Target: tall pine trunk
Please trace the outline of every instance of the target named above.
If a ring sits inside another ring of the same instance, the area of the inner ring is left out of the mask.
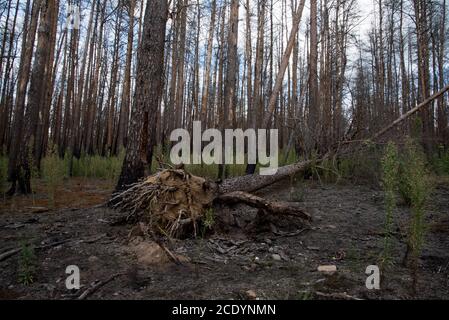
[[[134,183],[144,176],[146,169],[150,169],[153,150],[153,144],[155,139],[156,115],[161,98],[163,85],[163,76],[165,37],[167,14],[167,0],[156,0],[147,2],[143,27],[142,39],[138,49],[136,83],[136,85],[129,137],[129,143],[118,184],[116,190],[123,190],[128,185]]]

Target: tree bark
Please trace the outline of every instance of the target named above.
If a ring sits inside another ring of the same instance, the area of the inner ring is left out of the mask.
[[[229,120],[229,114],[234,111],[236,96],[236,90],[237,58],[238,23],[238,13],[239,5],[238,0],[232,0],[230,14],[228,30],[229,28],[227,44],[228,51],[227,58],[227,67],[226,82],[224,94],[225,100],[223,106],[221,124],[222,134],[228,126]],[[219,170],[218,177],[223,179],[227,177],[226,166],[223,164],[219,166]],[[223,160],[225,156],[223,151]]]
[[[147,2],[143,27],[142,42],[139,44],[137,62],[137,73],[135,95],[132,115],[130,136],[129,143],[118,184],[116,190],[123,190],[127,186],[137,181],[145,175],[145,169],[151,167],[152,149],[152,144],[155,139],[153,130],[156,126],[155,121],[163,86],[163,67],[166,23],[168,10],[167,5],[167,0],[156,0]]]
[[[126,60],[126,64],[125,71],[123,88],[121,100],[120,112],[117,141],[116,141],[114,154],[116,155],[119,154],[122,149],[126,147],[127,143],[127,139],[129,118],[130,97],[131,85],[131,76],[132,58],[132,54],[134,34],[134,20],[135,0],[130,0],[128,10],[129,15],[128,38]]]
[[[19,188],[22,193],[27,193],[31,192],[30,177],[26,177],[25,173],[21,173],[19,163],[20,147],[23,137],[24,116],[26,93],[30,73],[32,57],[41,3],[41,0],[37,0],[33,2],[31,12],[31,17],[29,17],[30,4],[30,0],[28,0],[26,5],[23,37],[23,41],[26,45],[22,46],[22,50],[18,75],[18,80],[14,113],[15,114],[13,126],[13,133],[8,168],[8,181],[13,184],[8,192],[9,196],[16,192],[16,182],[19,181]]]
[[[310,15],[310,49],[309,92],[309,104],[308,127],[308,131],[311,136],[310,139],[311,141],[310,150],[307,150],[310,155],[313,148],[314,150],[319,140],[318,133],[319,135],[319,111],[318,86],[318,47],[317,24],[317,0],[311,0]]]
[[[215,25],[216,13],[216,0],[212,0],[211,18],[209,28],[209,33],[207,45],[207,52],[206,57],[204,78],[203,85],[203,91],[201,105],[201,114],[199,118],[203,124],[203,126],[206,125],[207,119],[207,108],[209,96],[210,75],[211,63],[212,59],[213,39]]]

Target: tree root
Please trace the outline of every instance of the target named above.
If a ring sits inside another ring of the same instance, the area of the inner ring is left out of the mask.
[[[302,209],[287,203],[276,201],[270,201],[243,191],[221,192],[225,190],[229,190],[230,184],[224,189],[215,183],[202,178],[194,176],[182,169],[170,169],[161,171],[134,185],[124,192],[114,195],[110,202],[111,207],[127,212],[128,216],[120,221],[127,223],[144,222],[154,237],[161,235],[170,238],[179,238],[197,236],[201,226],[207,225],[208,211],[217,204],[235,204],[242,203],[260,209],[269,214],[292,216],[307,222],[312,220],[311,215]],[[233,179],[234,186],[239,190],[240,183],[235,184],[237,180]],[[290,170],[296,170],[303,166],[292,166]],[[277,179],[270,176],[269,181],[276,181]],[[280,176],[284,176],[288,174],[282,171]],[[245,181],[248,177],[242,177]]]

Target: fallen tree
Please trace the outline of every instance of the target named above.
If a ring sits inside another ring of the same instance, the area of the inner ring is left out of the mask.
[[[308,222],[312,220],[312,216],[301,208],[288,203],[268,200],[245,192],[237,187],[240,183],[233,186],[237,189],[232,192],[223,191],[222,185],[217,184],[204,178],[192,175],[183,169],[165,169],[132,186],[125,191],[114,195],[110,201],[112,207],[128,212],[127,221],[141,221],[149,226],[149,234],[153,232],[175,238],[184,237],[188,235],[197,236],[202,225],[208,224],[207,220],[212,218],[209,215],[216,203],[233,204],[242,203],[261,210],[269,214],[292,216]],[[249,191],[254,191],[269,183],[260,178],[259,184],[253,183]],[[285,178],[288,172],[284,167]],[[232,187],[232,183],[228,183],[228,188]]]
[[[307,222],[312,220],[312,216],[302,209],[287,203],[272,201],[250,194],[292,176],[328,158],[332,155],[337,156],[354,150],[364,141],[374,141],[378,139],[390,130],[426,106],[449,90],[449,86],[447,86],[375,134],[371,139],[354,141],[344,141],[338,144],[338,148],[327,153],[318,160],[306,160],[279,168],[275,174],[266,176],[255,174],[237,177],[228,179],[218,184],[203,178],[194,176],[182,169],[171,169],[163,170],[138,183],[131,186],[125,191],[114,195],[109,203],[114,207],[129,212],[128,222],[131,218],[146,222],[151,232],[155,232],[172,237],[182,237],[188,235],[197,235],[200,225],[207,223],[208,214],[217,202],[228,204],[242,203],[260,209],[269,214],[293,216]]]
[[[223,194],[235,191],[254,192],[259,190],[274,183],[292,176],[293,175],[305,170],[315,163],[316,164],[326,159],[331,155],[337,156],[343,153],[347,154],[351,152],[366,141],[371,141],[375,142],[392,129],[422,109],[428,106],[436,99],[442,96],[445,92],[449,91],[449,84],[441,90],[434,94],[418,105],[410,110],[388,125],[376,133],[369,139],[353,141],[345,141],[337,143],[333,150],[322,156],[317,160],[307,160],[279,168],[275,175],[267,176],[263,176],[256,174],[232,178],[223,181],[219,186],[219,191]],[[341,146],[347,146],[342,149]]]

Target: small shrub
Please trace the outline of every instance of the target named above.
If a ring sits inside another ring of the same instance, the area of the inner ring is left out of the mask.
[[[433,168],[436,174],[439,175],[449,175],[449,150],[444,150],[444,146],[440,146],[439,149],[439,154],[433,158],[432,163]]]
[[[34,282],[35,278],[35,272],[36,258],[33,247],[22,241],[21,246],[21,250],[18,262],[18,268],[19,276],[18,280],[20,284],[26,285],[30,285]]]
[[[386,212],[384,230],[384,240],[383,251],[381,257],[381,264],[382,268],[390,263],[391,263],[391,256],[392,250],[391,235],[393,227],[393,214],[396,207],[396,195],[398,187],[399,169],[398,151],[396,146],[393,142],[389,142],[386,148],[382,161],[382,184],[384,192]]]
[[[400,166],[399,168],[400,172],[399,191],[402,198],[407,205],[411,207],[414,206],[422,206],[422,204],[417,202],[425,202],[430,194],[428,187],[430,187],[430,181],[427,169],[426,168],[426,157],[419,144],[415,140],[407,139],[406,143],[400,159]]]
[[[423,247],[426,228],[425,221],[425,206],[431,194],[431,185],[429,176],[426,167],[425,156],[420,147],[417,143],[410,139],[407,140],[401,163],[401,173],[400,186],[401,194],[404,198],[411,208],[411,216],[408,229],[407,250],[405,262],[410,259],[412,269],[413,283],[413,288],[416,292],[418,261]]]
[[[211,208],[209,208],[205,213],[204,218],[202,222],[202,235],[203,239],[204,237],[208,231],[212,230],[215,224],[215,213],[213,209]]]

